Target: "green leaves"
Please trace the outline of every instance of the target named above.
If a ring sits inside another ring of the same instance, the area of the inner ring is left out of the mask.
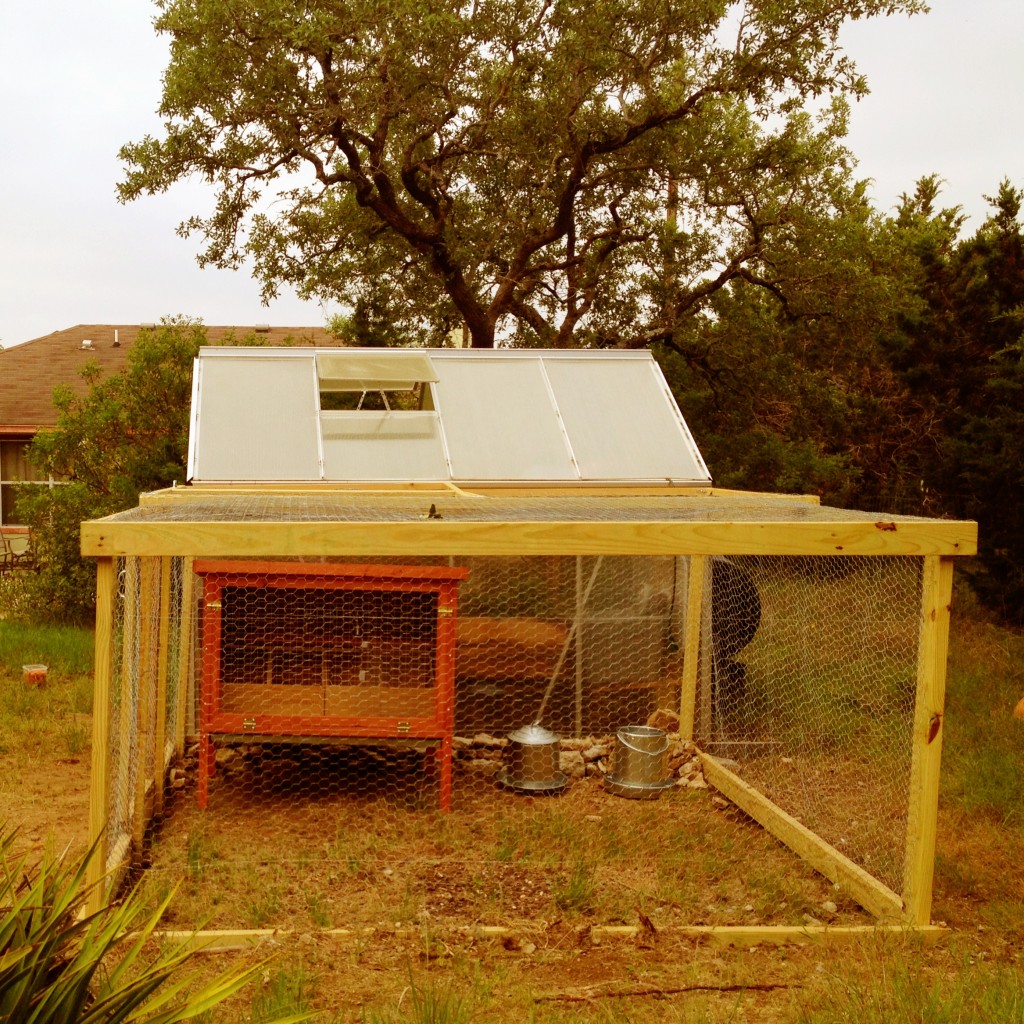
[[[813,196],[832,161],[810,158],[787,145],[791,128],[811,97],[855,95],[864,85],[836,45],[837,31],[847,18],[921,9],[919,0],[803,0],[795,4],[747,0],[742,19],[726,0],[484,0],[469,6],[450,0],[352,0],[344,5],[331,0],[162,0],[157,28],[173,40],[162,100],[163,136],[123,147],[127,173],[118,190],[126,202],[198,173],[215,187],[214,206],[182,226],[202,239],[200,262],[233,267],[250,258],[268,296],[286,282],[303,294],[356,308],[369,297],[394,312],[396,333],[438,340],[455,319],[468,325],[476,345],[491,345],[499,335],[523,343],[642,345],[655,336],[670,336],[681,317],[706,308],[712,293],[767,256],[771,230],[788,219],[775,197],[788,191]],[[693,242],[667,264],[663,236],[670,180]],[[833,153],[845,123],[835,117],[817,129],[820,154]],[[673,302],[652,301],[651,285],[670,277],[678,294]]]
[[[161,943],[153,953],[155,932],[172,894],[148,915],[136,893],[91,915],[83,912],[90,892],[84,878],[95,849],[76,861],[47,852],[37,864],[10,860],[15,835],[0,826],[0,1019],[11,1024],[174,1024],[202,1015],[231,996],[263,969],[263,963],[232,969],[206,982],[183,970],[193,954],[188,943]],[[309,1018],[309,1013],[276,1018],[275,1024],[289,1024]]]
[[[101,377],[95,365],[83,374],[91,389],[82,397],[67,387],[57,388],[54,400],[59,413],[57,428],[37,434],[30,449],[31,462],[63,483],[52,488],[24,486],[18,496],[20,520],[31,526],[37,571],[24,575],[19,585],[27,590],[19,606],[34,608],[37,621],[80,623],[90,620],[94,599],[95,563],[83,561],[79,553],[80,522],[134,506],[141,492],[159,489],[185,479],[192,364],[206,333],[200,324],[184,318],[164,320],[158,328],[141,332],[129,353],[126,368],[120,373]]]

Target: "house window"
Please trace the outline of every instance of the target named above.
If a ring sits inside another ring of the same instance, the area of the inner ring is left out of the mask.
[[[16,440],[0,441],[0,525],[18,525],[15,513],[16,489],[21,483],[29,483],[52,486],[53,480],[30,463],[26,454],[30,439],[23,438]]]

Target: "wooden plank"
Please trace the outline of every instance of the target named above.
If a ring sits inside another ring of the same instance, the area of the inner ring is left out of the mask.
[[[576,556],[575,561],[575,635],[574,658],[574,735],[580,738],[583,734],[584,676],[584,619],[586,608],[585,588],[582,556]]]
[[[778,806],[707,754],[701,753],[705,776],[708,782],[823,875],[838,884],[867,910],[883,921],[903,917],[903,903],[899,896]]]
[[[691,556],[688,561],[688,572],[685,623],[683,673],[680,702],[680,734],[682,739],[692,741],[694,734],[698,672],[703,613],[703,598],[705,582],[706,556]]]
[[[108,822],[110,815],[109,757],[112,665],[113,661],[113,610],[116,580],[113,559],[105,558],[98,561],[97,574],[93,698],[93,710],[89,827],[89,840],[93,855],[88,867],[88,911],[93,914],[101,909],[106,895],[104,878],[108,852]]]
[[[953,574],[953,559],[932,557],[925,560],[922,584],[922,608],[912,754],[909,810],[903,890],[907,921],[918,926],[928,924],[930,919],[935,853],[949,627]]]
[[[703,601],[701,608],[700,633],[702,644],[698,661],[700,721],[698,731],[698,738],[711,740],[713,732],[713,694],[712,690],[714,653],[713,644],[713,616],[712,587],[713,561],[707,558],[705,566],[703,589]]]
[[[154,813],[159,816],[163,814],[166,782],[167,714],[167,691],[170,624],[171,576],[171,559],[163,556],[160,560],[160,583],[158,611],[159,623],[157,651],[156,708],[156,721],[154,751]]]
[[[144,835],[148,824],[146,810],[146,792],[149,781],[148,771],[151,752],[154,764],[156,757],[150,719],[153,686],[152,669],[153,647],[151,630],[156,581],[154,572],[156,563],[150,558],[144,558],[140,568],[139,660],[135,750],[128,755],[135,758],[135,796],[132,826],[132,863],[137,867],[142,864]]]
[[[131,809],[134,805],[134,799],[129,800],[130,792],[134,795],[134,774],[136,763],[132,741],[139,700],[138,673],[132,670],[138,668],[138,594],[140,561],[136,558],[127,558],[124,564],[123,574],[124,602],[121,624],[120,679],[120,711],[118,727],[118,756],[116,793],[123,804],[122,814],[116,825],[125,831],[130,839],[133,833]]]
[[[175,726],[174,748],[175,756],[181,758],[184,753],[188,708],[189,686],[194,655],[193,646],[195,634],[195,627],[193,611],[193,591],[194,579],[191,558],[184,558],[182,567],[181,610],[176,698],[177,706]]]
[[[904,925],[875,924],[843,926],[814,925],[798,926],[699,926],[667,927],[659,930],[659,935],[672,939],[685,939],[718,947],[739,946],[804,944],[811,942],[824,947],[832,947],[878,937],[902,937],[914,942],[936,943],[951,934],[948,929],[936,926],[909,928]],[[193,952],[222,953],[248,950],[264,945],[278,946],[289,939],[299,937],[301,933],[289,930],[269,929],[224,929],[192,931],[161,931],[154,933],[154,938],[178,948],[183,946]],[[541,929],[495,925],[467,925],[454,929],[470,941],[528,935]],[[316,937],[337,940],[357,939],[362,942],[382,935],[380,929],[373,927],[342,927],[316,931]],[[632,925],[599,925],[590,927],[588,934],[592,939],[635,940],[641,933],[641,927]],[[417,936],[421,933],[414,927],[400,927],[386,933],[382,940],[386,942],[391,935]]]
[[[375,484],[310,481],[293,484],[272,484],[202,483],[176,488],[169,488],[140,495],[139,505],[154,506],[201,501],[227,494],[255,496],[292,496],[336,494],[346,496],[355,494],[388,495],[415,493],[457,494],[461,496],[477,498],[496,497],[641,497],[690,495],[707,496],[713,494],[761,497],[760,492],[745,492],[714,489],[705,485],[654,485],[638,486],[569,484],[546,486],[503,486],[485,483],[480,485],[456,484],[449,481],[437,482],[399,482]],[[764,497],[820,502],[815,495],[802,496],[771,494],[764,493]]]
[[[513,554],[518,555],[640,555],[681,554],[762,555],[973,555],[977,549],[977,523],[939,520],[902,521],[642,522],[470,522],[445,519],[402,522],[116,522],[106,519],[81,524],[82,554],[103,557],[122,554],[222,557],[317,556],[333,557]]]

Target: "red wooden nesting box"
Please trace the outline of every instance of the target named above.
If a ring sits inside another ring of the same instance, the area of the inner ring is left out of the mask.
[[[440,772],[440,807],[450,810],[454,693],[455,621],[458,583],[467,577],[467,569],[455,567],[228,560],[196,560],[194,570],[203,583],[198,805],[207,806],[209,780],[215,768],[215,738],[332,737],[374,739],[436,740]]]

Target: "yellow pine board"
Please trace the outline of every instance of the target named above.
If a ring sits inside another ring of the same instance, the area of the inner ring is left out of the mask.
[[[94,556],[133,555],[171,555],[264,557],[268,556],[449,555],[497,554],[534,555],[718,554],[723,555],[972,555],[977,548],[977,525],[972,522],[930,520],[898,523],[882,519],[875,521],[826,522],[812,521],[786,522],[474,522],[447,520],[404,522],[179,522],[173,523],[92,521],[81,525],[82,554]]]
[[[899,896],[852,861],[709,755],[701,753],[704,773],[708,782],[823,875],[838,884],[867,910],[882,920],[904,917],[903,902]]]

